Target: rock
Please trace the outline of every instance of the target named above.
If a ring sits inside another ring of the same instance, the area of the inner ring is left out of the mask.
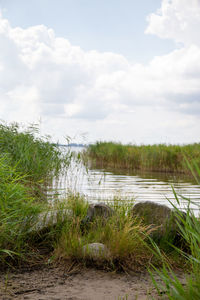
[[[94,204],[90,204],[88,208],[87,214],[84,220],[83,219],[83,224],[84,222],[87,223],[91,222],[97,217],[102,217],[102,219],[106,219],[113,215],[114,211],[114,210],[107,205],[103,203],[96,203]]]
[[[37,219],[35,221],[33,225],[30,229],[29,232],[38,232],[48,228],[54,226],[60,222],[64,222],[66,218],[72,217],[73,215],[73,211],[69,209],[65,209],[61,210],[52,210],[45,212],[43,212],[37,215]]]
[[[144,202],[142,202],[135,204],[132,210],[132,216],[142,218],[143,222],[147,225],[151,225],[155,230],[151,232],[151,237],[159,240],[163,237],[167,235],[175,236],[178,234],[179,228],[177,222],[181,222],[174,210],[171,209],[165,205],[158,204],[154,202],[148,201]],[[180,211],[180,214],[182,214],[184,218],[186,214]]]
[[[100,243],[90,243],[92,244],[88,244],[84,246],[83,245],[82,252],[85,258],[86,257],[92,259],[96,261],[98,260],[102,260],[109,259],[109,257],[111,257],[110,251],[109,250],[104,244]]]

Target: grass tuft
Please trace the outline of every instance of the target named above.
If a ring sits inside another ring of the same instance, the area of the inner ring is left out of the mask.
[[[87,226],[87,230],[82,230],[82,221],[86,215],[88,204],[81,197],[75,199],[75,206],[72,199],[70,207],[74,210],[74,217],[70,220],[68,220],[63,228],[62,234],[55,251],[57,257],[62,257],[68,259],[74,259],[78,261],[85,261],[85,257],[82,250],[85,245],[92,243],[102,243],[109,249],[110,255],[102,265],[108,266],[120,270],[135,269],[145,268],[152,256],[152,254],[146,246],[146,235],[150,234],[150,229],[137,220],[135,220],[130,216],[128,208],[131,204],[123,202],[123,205],[116,205],[116,199],[111,205],[114,209],[114,214],[106,220],[102,221],[102,218],[97,217]]]

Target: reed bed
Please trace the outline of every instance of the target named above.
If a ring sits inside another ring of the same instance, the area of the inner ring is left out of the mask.
[[[185,145],[167,145],[163,144],[153,145],[143,145],[139,146],[133,145],[123,145],[119,143],[107,142],[98,142],[95,144],[89,146],[85,153],[84,157],[90,160],[93,167],[97,167],[109,169],[124,169],[130,171],[134,170],[149,171],[168,172],[187,173],[191,173],[185,161],[185,156],[189,161],[195,160],[198,165],[200,165],[200,143],[197,143]]]
[[[32,225],[32,221],[37,218],[40,212],[51,210],[47,202],[48,198],[48,190],[52,188],[52,182],[57,176],[67,168],[70,159],[70,155],[63,155],[57,145],[51,144],[47,138],[37,138],[37,127],[32,126],[22,131],[21,127],[17,124],[6,125],[0,123],[0,234],[0,264],[3,265],[10,262],[23,261],[29,257],[29,259],[35,255],[38,251],[37,250],[40,246],[38,242],[38,236],[30,234],[30,229]],[[53,228],[52,231],[54,233],[42,237],[46,240],[46,247],[49,247],[50,235],[52,240],[53,235],[56,239],[57,233]]]
[[[9,164],[18,172],[26,176],[26,182],[32,191],[34,196],[38,196],[38,199],[42,197],[44,199],[47,194],[48,189],[52,184],[54,179],[59,177],[60,174],[66,170],[70,162],[71,157],[69,153],[63,154],[58,145],[50,143],[49,137],[37,137],[38,133],[38,129],[36,125],[32,125],[22,130],[20,124],[14,123],[10,125],[0,124],[0,151],[1,155],[6,154],[9,158]]]
[[[16,260],[22,260],[22,256],[23,258],[27,252],[28,246],[26,242],[28,238],[28,231],[30,227],[30,222],[32,217],[36,215],[40,212],[42,208],[39,204],[35,202],[29,187],[27,186],[26,181],[25,175],[23,175],[16,170],[16,168],[11,165],[10,157],[5,154],[0,156],[0,233],[0,264],[4,265],[9,262],[10,259]]]

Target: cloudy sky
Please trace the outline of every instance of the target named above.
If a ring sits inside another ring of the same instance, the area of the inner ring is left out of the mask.
[[[98,140],[108,140],[139,144],[160,143],[183,143],[200,142],[200,0],[61,0],[0,0],[0,119],[9,122],[38,123],[42,134],[50,134],[54,141],[65,142],[65,137],[69,136],[76,142],[94,142]]]

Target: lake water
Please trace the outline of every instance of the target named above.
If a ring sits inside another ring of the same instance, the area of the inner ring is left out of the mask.
[[[154,173],[143,173],[139,172],[130,174],[131,173],[122,172],[106,171],[102,169],[92,169],[88,170],[81,164],[73,162],[68,171],[66,176],[62,178],[59,188],[63,190],[63,193],[67,189],[78,192],[85,195],[86,199],[91,202],[106,201],[112,200],[114,196],[119,197],[125,200],[130,200],[134,198],[136,202],[145,201],[153,201],[157,203],[164,204],[171,206],[169,200],[175,203],[175,199],[172,188],[172,185],[178,195],[182,195],[179,199],[181,203],[180,206],[182,210],[187,207],[188,203],[189,202],[182,197],[188,197],[191,201],[190,205],[194,210],[196,215],[198,215],[200,200],[200,186],[196,184],[191,178],[184,176],[177,176],[173,174]]]

